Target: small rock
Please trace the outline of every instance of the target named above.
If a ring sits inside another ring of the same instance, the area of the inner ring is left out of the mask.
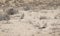
[[[8,15],[13,15],[19,12],[16,10],[17,9],[11,8],[7,10],[6,11]]]

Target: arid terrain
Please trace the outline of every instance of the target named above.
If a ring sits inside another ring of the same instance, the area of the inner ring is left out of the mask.
[[[0,0],[0,36],[60,36],[60,0]]]

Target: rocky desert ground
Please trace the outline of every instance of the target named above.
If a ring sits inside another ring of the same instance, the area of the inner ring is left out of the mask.
[[[60,0],[0,0],[0,36],[60,36]]]

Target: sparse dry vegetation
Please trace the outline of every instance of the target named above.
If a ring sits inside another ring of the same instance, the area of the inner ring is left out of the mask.
[[[0,0],[0,6],[7,7],[7,6],[18,7],[22,7],[29,6],[33,6],[29,8],[36,9],[34,8],[38,7],[38,9],[58,9],[56,8],[60,6],[60,0]],[[52,7],[53,7],[54,8],[52,8]]]

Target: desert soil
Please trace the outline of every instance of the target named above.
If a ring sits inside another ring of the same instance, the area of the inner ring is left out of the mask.
[[[60,0],[0,0],[0,36],[60,36]]]

